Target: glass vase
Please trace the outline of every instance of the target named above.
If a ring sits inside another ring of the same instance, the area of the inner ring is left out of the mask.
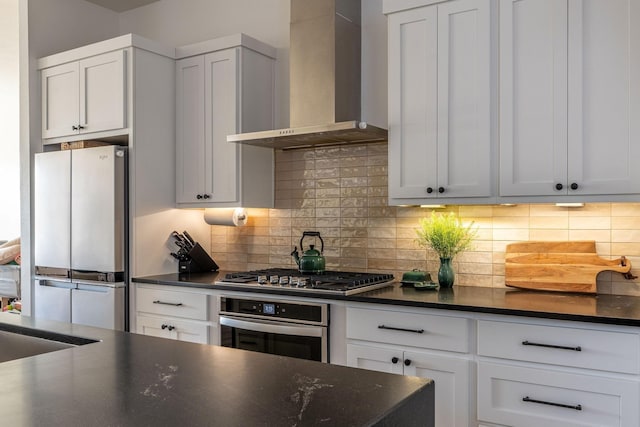
[[[441,288],[452,288],[455,278],[455,274],[451,262],[451,258],[440,258],[440,265],[438,273],[438,283]]]

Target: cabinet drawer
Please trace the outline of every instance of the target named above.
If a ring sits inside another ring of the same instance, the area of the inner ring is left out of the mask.
[[[638,334],[630,333],[525,324],[489,321],[478,321],[478,355],[485,356],[599,370],[635,374],[639,372],[640,338]]]
[[[145,335],[204,344],[208,344],[209,330],[210,325],[183,320],[155,317],[151,316],[137,315],[136,332]]]
[[[208,295],[204,294],[180,291],[143,288],[138,287],[137,290],[137,311],[156,314],[180,317],[201,320],[208,320]]]
[[[390,311],[347,307],[347,338],[416,347],[465,353],[469,352],[469,339],[470,319],[454,317]]]
[[[508,365],[479,362],[478,367],[478,390],[482,390],[478,395],[478,418],[483,421],[523,427],[614,426],[625,426],[638,425],[638,414],[639,384],[636,382],[585,375],[580,375]]]

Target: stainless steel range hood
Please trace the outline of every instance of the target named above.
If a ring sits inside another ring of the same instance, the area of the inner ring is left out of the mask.
[[[361,29],[360,25],[361,7],[360,0],[291,0],[290,51],[290,128],[240,134],[228,136],[226,141],[280,149],[304,148],[319,145],[332,145],[387,141],[387,130],[360,122],[361,66]]]

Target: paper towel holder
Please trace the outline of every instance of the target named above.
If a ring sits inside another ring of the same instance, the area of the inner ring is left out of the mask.
[[[240,206],[236,208],[205,208],[204,213],[204,219],[207,224],[212,225],[237,226],[245,226],[248,220],[248,214],[246,210]]]

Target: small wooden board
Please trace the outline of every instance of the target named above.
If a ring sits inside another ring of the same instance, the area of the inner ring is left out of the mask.
[[[596,278],[601,271],[611,271],[628,274],[631,269],[631,262],[624,257],[611,260],[599,257],[596,252],[595,241],[552,242],[548,241],[531,241],[529,242],[515,243],[507,245],[505,256],[505,284],[512,287],[537,290],[587,293],[597,293]]]

